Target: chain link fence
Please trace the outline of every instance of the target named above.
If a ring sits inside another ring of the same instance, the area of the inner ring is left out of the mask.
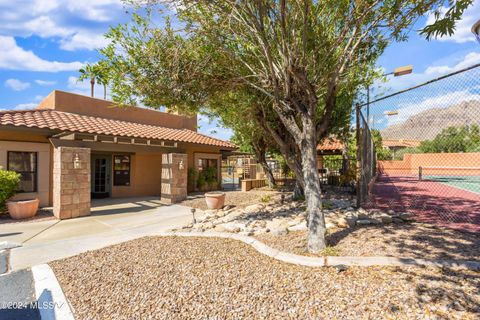
[[[357,186],[357,197],[358,205],[361,206],[369,199],[369,195],[377,172],[375,147],[371,131],[360,107],[361,106],[357,106],[357,111],[356,115],[357,123],[357,138],[357,174],[359,174]]]
[[[363,116],[366,112],[367,105],[361,106],[358,111],[359,167],[359,201],[365,207],[413,213],[417,220],[436,223],[475,232],[480,231],[480,63],[471,67],[459,70],[416,86],[378,99],[369,103],[369,120]],[[369,188],[369,182],[377,170],[379,174]],[[377,160],[375,164],[375,152]]]

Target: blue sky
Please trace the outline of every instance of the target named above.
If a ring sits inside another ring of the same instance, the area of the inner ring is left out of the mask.
[[[89,95],[89,81],[77,83],[78,70],[85,62],[95,62],[99,56],[96,50],[108,42],[103,36],[109,27],[128,20],[128,16],[120,0],[100,0],[90,1],[68,0],[20,0],[14,1],[0,0],[0,109],[20,109],[33,108],[54,89],[69,91]],[[480,45],[475,41],[470,29],[475,20],[480,18],[480,0],[476,0],[475,4],[467,11],[453,36],[436,40],[427,41],[416,34],[415,30],[424,26],[430,18],[426,17],[420,20],[413,28],[408,42],[393,43],[379,60],[379,66],[388,72],[399,66],[410,64],[414,65],[414,74],[391,79],[385,84],[375,84],[384,88],[375,92],[394,91],[414,85],[454,70],[480,62]],[[199,122],[201,132],[228,140],[231,132],[201,118]],[[102,97],[102,88],[96,88],[96,97]]]

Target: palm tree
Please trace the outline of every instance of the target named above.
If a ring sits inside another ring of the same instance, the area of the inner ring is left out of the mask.
[[[98,78],[98,69],[96,65],[92,65],[88,64],[83,68],[79,69],[80,75],[77,81],[82,81],[86,79],[90,79],[91,89],[91,97],[94,97],[94,89],[95,83]]]

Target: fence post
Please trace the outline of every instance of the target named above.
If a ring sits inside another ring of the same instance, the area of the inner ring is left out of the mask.
[[[360,130],[360,105],[358,102],[355,107],[356,111],[356,133],[357,155],[357,166],[356,179],[357,179],[356,183],[357,187],[357,208],[359,208],[362,202],[362,198],[361,181],[361,151]]]
[[[422,166],[419,166],[419,179],[421,182],[422,178]]]

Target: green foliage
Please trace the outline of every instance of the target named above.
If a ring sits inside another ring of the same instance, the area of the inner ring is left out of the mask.
[[[350,168],[350,169],[340,175],[339,180],[340,185],[345,186],[352,185],[356,180],[356,169],[354,168]]]
[[[264,195],[260,198],[260,200],[261,202],[266,203],[270,202],[272,200],[272,196],[268,194]]]
[[[420,145],[419,150],[424,153],[446,153],[469,152],[475,152],[480,150],[480,129],[478,125],[473,125],[469,127],[465,126],[461,127],[449,127],[443,130],[432,140],[422,141]]]
[[[412,154],[423,153],[419,148],[411,147],[407,148],[404,148],[396,151],[395,154],[395,159],[392,160],[403,160],[405,154]]]
[[[458,0],[456,1],[449,1],[450,7],[445,10],[443,6],[438,6],[433,12],[435,20],[432,24],[425,26],[420,32],[420,34],[424,35],[429,41],[431,38],[435,38],[445,36],[450,36],[454,34],[456,21],[460,20],[464,11],[475,1],[471,0]]]
[[[189,167],[187,173],[187,181],[188,189],[189,191],[193,191],[195,188],[195,183],[197,175],[197,171],[195,168],[191,167]]]
[[[202,191],[213,190],[218,188],[217,169],[216,167],[209,167],[204,169],[198,173],[197,183],[197,187]]]
[[[20,174],[12,171],[7,171],[0,168],[0,213],[5,211],[6,207],[6,201],[15,195],[15,191],[20,183]]]

